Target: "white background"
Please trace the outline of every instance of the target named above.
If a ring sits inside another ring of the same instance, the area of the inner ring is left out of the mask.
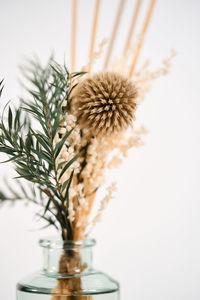
[[[98,242],[95,251],[95,265],[121,282],[121,300],[200,300],[200,188],[199,184],[200,168],[200,117],[200,96],[199,78],[200,62],[199,58],[200,48],[200,0],[159,0],[156,6],[155,11],[141,55],[138,65],[142,64],[148,57],[154,69],[160,64],[161,60],[167,56],[172,47],[178,51],[170,74],[157,80],[148,96],[138,110],[137,119],[139,124],[144,124],[150,132],[144,137],[145,146],[130,152],[122,167],[113,174],[118,183],[118,193],[105,213],[102,223],[98,225],[93,233]],[[22,63],[25,56],[36,54],[44,61],[54,52],[56,58],[62,63],[64,56],[69,64],[70,42],[70,1],[64,0],[0,0],[0,78],[4,77],[6,85],[4,95],[6,99],[16,99],[22,92],[17,80],[21,77],[17,66]],[[37,240],[52,231],[32,231],[42,225],[33,218],[34,207],[25,207],[20,203],[13,207],[5,206],[0,210],[0,234],[1,238],[0,255],[0,300],[15,300],[15,283],[27,274],[40,267],[41,250],[37,245]],[[78,68],[87,62],[90,33],[94,0],[80,0],[79,19]],[[98,43],[103,38],[109,36],[118,1],[114,0],[103,0],[100,24],[98,35]],[[135,1],[128,0],[118,39],[115,45],[115,53],[120,55]],[[12,177],[11,167],[0,165],[0,176]],[[148,1],[144,0],[144,12]]]

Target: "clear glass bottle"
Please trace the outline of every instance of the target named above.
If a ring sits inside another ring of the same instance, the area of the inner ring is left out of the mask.
[[[41,271],[34,273],[18,283],[17,286],[17,300],[96,300],[119,300],[119,284],[103,272],[93,269],[92,262],[92,248],[95,244],[95,240],[91,239],[82,241],[72,242],[68,241],[64,242],[60,240],[52,239],[42,239],[39,243],[43,250],[43,267]]]

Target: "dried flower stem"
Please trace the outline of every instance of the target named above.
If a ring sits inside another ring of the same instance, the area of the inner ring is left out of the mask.
[[[82,287],[82,282],[80,277],[76,276],[70,276],[67,278],[60,278],[57,285],[55,289],[52,290],[52,296],[51,300],[75,300],[73,299],[80,300],[92,300],[92,296],[79,295],[73,296],[75,295],[69,295],[74,292],[79,293],[77,292],[81,293]],[[63,253],[60,259],[59,266],[59,273],[62,274],[73,274],[78,265],[80,269],[80,273],[82,273],[86,267],[86,265],[81,263],[81,257],[79,251],[75,252],[76,251],[73,251],[73,255],[69,256],[68,255],[64,250]],[[68,296],[65,294],[69,294]],[[53,294],[56,293],[56,295]]]
[[[104,65],[104,69],[108,69],[107,68],[109,64],[110,58],[112,52],[113,46],[116,36],[119,26],[121,18],[125,4],[125,1],[127,0],[120,0],[120,1],[116,17],[114,24],[114,25],[111,38],[110,41],[108,50]]]
[[[103,212],[107,206],[109,202],[113,197],[113,194],[116,190],[116,185],[117,184],[113,183],[107,188],[107,192],[103,199],[101,201],[100,206],[96,215],[92,222],[93,227],[97,222],[99,222],[101,218]]]
[[[97,27],[99,14],[100,8],[100,6],[101,0],[96,0],[96,4],[95,8],[94,19],[93,23],[92,32],[90,48],[89,57],[88,71],[89,75],[91,72],[92,64],[92,60],[94,53],[94,49],[96,34]]]
[[[140,52],[143,44],[144,38],[148,28],[152,14],[155,4],[156,0],[151,0],[150,4],[145,20],[140,36],[133,59],[129,73],[129,77],[133,77],[132,76],[134,72],[137,61],[139,57]]]
[[[135,6],[134,7],[132,20],[129,31],[126,43],[125,45],[123,54],[126,55],[128,50],[130,47],[131,41],[133,34],[135,28],[139,13],[141,6],[142,0],[137,0],[137,2]]]
[[[96,193],[96,191],[94,191],[88,198],[88,206],[87,210],[83,209],[80,212],[80,218],[84,216],[86,217],[87,221],[85,225],[86,226],[81,226],[75,229],[74,232],[74,239],[77,240],[82,240],[85,236],[85,231],[86,231],[89,220],[89,217],[91,213],[95,199]]]
[[[74,72],[75,68],[76,56],[76,43],[77,27],[77,0],[73,0],[72,3],[72,38],[71,55],[71,72]]]

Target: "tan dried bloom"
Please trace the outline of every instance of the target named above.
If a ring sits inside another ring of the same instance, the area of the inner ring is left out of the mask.
[[[132,124],[136,107],[136,102],[137,92],[133,82],[117,73],[109,72],[101,72],[80,82],[76,88],[73,96],[72,105],[72,112],[77,118],[78,123],[82,129],[86,129],[95,136],[115,133],[123,130]]]

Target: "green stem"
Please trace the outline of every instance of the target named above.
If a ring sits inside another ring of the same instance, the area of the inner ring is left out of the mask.
[[[47,121],[48,130],[49,134],[51,150],[52,153],[53,167],[55,175],[54,180],[55,180],[57,189],[60,197],[62,210],[64,215],[64,223],[66,224],[67,236],[68,241],[69,239],[72,240],[73,238],[71,224],[66,215],[66,211],[64,203],[64,199],[62,195],[61,189],[61,185],[58,180],[58,175],[56,165],[55,155],[53,142],[53,138],[51,132],[51,125],[49,117],[48,108],[47,104],[46,106],[45,104],[45,110]],[[63,229],[62,230],[62,238],[66,239]]]

